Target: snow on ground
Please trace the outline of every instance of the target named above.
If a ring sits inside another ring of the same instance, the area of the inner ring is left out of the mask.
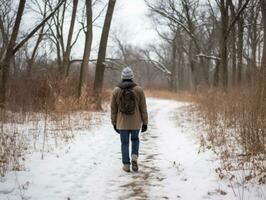
[[[0,185],[0,200],[6,200],[30,199],[35,200],[74,200],[137,199],[143,200],[148,199],[154,200],[159,199],[212,199],[216,200],[223,199],[241,199],[233,194],[233,190],[228,187],[226,182],[220,181],[215,173],[215,169],[218,165],[216,158],[211,152],[207,152],[198,154],[199,146],[197,134],[196,122],[189,118],[185,111],[189,104],[167,100],[149,99],[148,100],[149,119],[150,117],[149,129],[147,133],[141,133],[140,156],[140,169],[138,173],[126,173],[121,170],[120,140],[119,135],[114,132],[110,123],[109,113],[97,113],[93,116],[92,127],[86,131],[78,130],[73,142],[46,155],[43,161],[39,153],[32,153],[25,162],[26,170],[17,172],[9,172]],[[250,192],[250,194],[246,194],[243,199],[263,199]]]

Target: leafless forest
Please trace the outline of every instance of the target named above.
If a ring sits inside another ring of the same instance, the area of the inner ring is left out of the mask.
[[[147,15],[158,35],[158,41],[141,47],[129,43],[120,31],[111,32],[118,0],[0,0],[0,105],[1,109],[0,158],[0,173],[3,177],[9,169],[21,170],[18,166],[22,160],[25,144],[21,144],[19,134],[21,129],[17,128],[6,129],[6,125],[26,123],[31,118],[45,121],[44,130],[47,123],[57,120],[57,125],[71,127],[67,117],[77,111],[104,110],[104,104],[109,103],[110,90],[120,81],[121,70],[126,66],[131,66],[134,71],[136,82],[146,89],[150,96],[159,96],[166,98],[186,99],[194,104],[190,110],[205,124],[205,132],[200,137],[202,150],[210,149],[220,156],[222,165],[216,171],[222,180],[227,175],[232,181],[235,177],[231,172],[237,170],[249,170],[249,175],[245,177],[245,181],[255,180],[256,184],[265,184],[266,180],[266,14],[266,0],[144,0],[149,11]],[[74,49],[82,38],[83,41],[82,53],[80,57],[72,57]],[[95,38],[100,38],[97,47],[92,45]],[[44,150],[46,131],[44,131],[42,142]],[[94,29],[100,30],[99,35],[94,35]],[[67,140],[73,136],[62,134]],[[28,26],[25,20],[29,20]]]

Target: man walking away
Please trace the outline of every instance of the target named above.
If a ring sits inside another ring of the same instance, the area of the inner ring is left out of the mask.
[[[139,152],[139,131],[144,132],[147,130],[148,120],[146,101],[144,93],[141,87],[136,84],[133,80],[134,76],[133,72],[129,66],[123,69],[121,76],[122,81],[118,86],[114,88],[112,96],[111,105],[111,120],[114,128],[116,132],[120,134],[123,167],[123,171],[130,172],[130,168],[129,145],[129,140],[131,137],[131,143],[132,147],[131,149],[132,171],[138,171],[138,161],[137,163]]]

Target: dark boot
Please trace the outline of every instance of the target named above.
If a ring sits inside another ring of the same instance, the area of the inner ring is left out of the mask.
[[[139,171],[138,170],[138,164],[137,159],[138,161],[138,156],[134,154],[132,154],[132,170],[135,172]]]

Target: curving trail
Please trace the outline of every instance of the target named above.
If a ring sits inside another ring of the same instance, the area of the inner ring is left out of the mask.
[[[185,114],[185,110],[188,104],[168,100],[148,99],[149,121],[149,132],[141,134],[140,159],[140,171],[137,173],[126,173],[121,170],[120,142],[119,137],[113,130],[110,123],[109,114],[103,113],[96,113],[94,117],[92,129],[85,132],[81,132],[76,138],[73,143],[56,154],[61,156],[58,157],[53,154],[49,155],[43,161],[33,155],[31,159],[26,162],[27,171],[22,172],[18,172],[17,177],[21,184],[28,183],[26,189],[12,186],[12,181],[0,184],[0,199],[20,199],[22,195],[24,199],[43,200],[58,200],[69,199],[78,200],[133,199],[145,200],[168,199],[229,199],[229,194],[223,196],[215,192],[221,187],[215,174],[214,170],[217,164],[212,153],[206,153],[198,154],[199,145],[195,136],[196,132],[195,123]],[[10,191],[6,190],[1,186],[9,184]],[[12,180],[14,174],[10,173],[6,178]],[[230,195],[230,199],[235,199],[234,195]],[[225,188],[227,193],[232,190]]]

